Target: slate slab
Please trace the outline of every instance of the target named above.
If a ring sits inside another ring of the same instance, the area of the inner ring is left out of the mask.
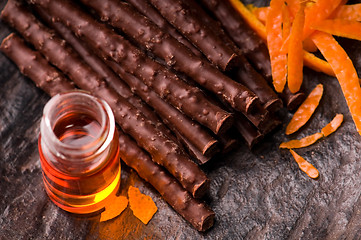
[[[278,149],[279,143],[289,139],[284,133],[285,125],[292,115],[285,111],[281,113],[285,123],[251,152],[244,144],[231,153],[217,157],[204,168],[211,180],[211,190],[206,200],[216,213],[216,221],[214,227],[206,233],[199,233],[171,209],[149,185],[141,180],[133,171],[123,165],[122,170],[122,191],[125,195],[128,185],[135,185],[155,200],[159,210],[147,226],[133,216],[129,208],[118,218],[104,223],[99,223],[99,216],[83,218],[64,212],[55,206],[47,197],[42,183],[37,144],[39,125],[43,107],[48,100],[48,96],[34,86],[30,80],[22,76],[15,65],[0,53],[0,239],[361,239],[361,233],[361,167],[360,156],[361,138],[357,133],[336,79],[305,68],[305,88],[308,92],[319,83],[324,84],[325,93],[319,107],[309,123],[300,132],[292,137],[299,138],[318,131],[338,113],[344,114],[346,120],[337,132],[314,145],[296,151],[315,166],[320,172],[319,180],[312,180],[299,170],[288,151]],[[361,43],[352,40],[338,39],[349,54],[361,77]],[[4,24],[0,22],[0,38],[3,39],[10,31]],[[265,5],[268,1],[244,1],[259,6]],[[4,7],[5,1],[1,1],[0,8]]]

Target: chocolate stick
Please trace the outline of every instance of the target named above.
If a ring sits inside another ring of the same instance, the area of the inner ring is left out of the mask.
[[[107,86],[106,82],[101,79],[98,74],[82,61],[80,57],[73,52],[72,49],[65,45],[63,41],[56,36],[47,28],[40,23],[34,16],[13,0],[9,0],[1,14],[2,19],[6,21],[23,35],[25,39],[31,43],[40,52],[54,65],[66,74],[76,84],[83,89],[98,97],[102,98],[108,102],[114,113],[115,118],[117,122],[125,132],[131,135],[137,142],[142,147],[150,153],[154,161],[163,166],[175,177],[179,180],[183,187],[191,193],[195,197],[200,197],[205,193],[209,186],[209,181],[206,176],[194,162],[180,149],[178,145],[168,138],[150,121],[138,110],[112,89]]]
[[[123,2],[114,0],[82,0],[83,3],[96,11],[102,20],[107,20],[113,26],[121,30],[139,44],[145,47],[167,63],[176,70],[185,73],[191,77],[199,84],[206,89],[216,94],[221,97],[226,101],[234,108],[240,111],[245,112],[252,111],[252,107],[259,101],[256,95],[244,86],[234,81],[223,74],[214,67],[207,61],[196,56],[187,48],[169,35],[165,33],[156,25],[144,16],[137,12],[127,4]],[[38,1],[45,1],[43,0],[35,0]]]
[[[51,96],[53,96],[59,93],[66,92],[75,89],[74,83],[69,82],[67,78],[60,72],[56,68],[52,67],[44,57],[38,52],[34,51],[27,47],[22,39],[14,33],[12,33],[4,39],[2,43],[0,48],[2,52],[12,60],[18,67],[21,73],[28,77],[40,88],[46,92]]]
[[[239,113],[236,117],[235,115],[235,126],[239,132],[240,132],[242,137],[243,137],[247,144],[250,149],[261,140],[264,136],[261,132],[252,125],[245,117],[240,114]]]
[[[209,26],[200,21],[196,14],[191,11],[188,6],[181,1],[175,0],[148,0],[162,15],[169,22],[180,32],[185,36],[199,49],[205,54],[208,60],[223,71],[228,71],[239,65],[240,62],[236,53],[219,39],[210,28],[214,26]]]
[[[182,81],[174,74],[161,65],[151,60],[121,36],[115,33],[104,25],[96,21],[88,14],[73,6],[73,3],[66,1],[58,1],[34,0],[33,2],[39,5],[51,14],[54,21],[58,20],[69,27],[74,33],[88,43],[91,48],[97,50],[102,53],[103,58],[110,58],[124,67],[128,73],[135,75],[155,91],[161,97],[190,117],[208,128],[215,133],[224,131],[230,127],[232,120],[231,115],[222,109],[210,103],[199,89],[191,87]]]
[[[202,202],[195,199],[171,176],[159,166],[153,162],[149,156],[128,136],[119,130],[120,153],[121,159],[138,173],[140,177],[150,183],[172,207],[176,211],[195,228],[199,231],[205,231],[213,226],[214,218],[214,212]],[[34,51],[27,47],[22,39],[14,34],[10,34],[2,43],[0,48],[19,68],[23,73],[34,81],[36,85],[52,96],[57,94],[75,89],[74,85],[67,80],[60,72],[49,64],[38,52]],[[48,76],[54,76],[51,78]]]
[[[165,32],[169,34],[191,50],[194,54],[200,57],[204,57],[202,53],[196,48],[171,25],[167,22],[153,6],[146,0],[127,0],[125,1],[129,3],[135,8],[142,14],[147,17]]]

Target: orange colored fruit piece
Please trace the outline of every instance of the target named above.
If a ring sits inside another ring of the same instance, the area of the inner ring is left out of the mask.
[[[312,25],[312,28],[320,31],[328,33],[334,35],[343,37],[357,40],[361,41],[361,23],[356,21],[351,20],[339,19],[328,19],[320,22],[316,24]]]
[[[114,198],[114,200],[109,205],[105,207],[105,212],[104,210],[101,214],[100,222],[106,221],[114,218],[118,216],[124,211],[128,204],[128,200],[127,198],[123,196],[121,196]]]
[[[331,134],[337,130],[340,126],[343,121],[343,115],[341,114],[337,114],[329,124],[328,124],[323,128],[322,128],[321,132],[323,135],[325,137]]]
[[[290,122],[286,128],[286,134],[288,135],[293,133],[300,129],[310,118],[319,104],[321,98],[323,94],[323,86],[322,84],[318,84],[312,91],[308,96],[304,102],[303,102],[295,113]]]
[[[286,148],[290,149],[297,148],[301,148],[306,147],[311,145],[323,137],[323,134],[321,133],[315,133],[315,134],[308,136],[298,140],[292,140],[288,142],[282,142],[279,147],[280,148]]]
[[[129,203],[130,207],[130,208],[133,212],[134,216],[135,216],[145,224],[147,224],[151,219],[156,212],[157,208],[151,197],[141,193],[139,189],[135,187],[130,186],[128,190]]]
[[[317,57],[313,54],[309,52],[305,51],[303,53],[304,65],[318,72],[322,72],[330,76],[332,76],[334,77],[335,75],[332,68],[328,62],[321,59]]]
[[[361,89],[358,76],[352,62],[344,50],[330,34],[317,31],[311,37],[316,45],[319,49],[325,58],[329,63],[333,69],[339,82],[345,98],[358,132],[361,136]]]
[[[262,7],[256,8],[258,7],[253,7],[249,10],[256,16],[256,18],[264,24],[266,23],[266,20],[268,12],[268,7]]]
[[[361,21],[361,3],[357,3],[359,4],[346,5],[342,6],[336,10],[333,16],[333,18],[337,18],[344,19],[348,20]]]
[[[305,18],[304,10],[305,8],[305,3],[302,3],[294,19],[288,45],[288,64],[287,62],[288,70],[288,87],[292,93],[298,92],[302,84],[303,78],[303,51],[302,36]]]
[[[311,6],[306,8],[305,13],[305,21],[303,35],[303,39],[304,39],[311,35],[313,31],[311,27],[312,25],[321,21],[329,17],[340,5],[344,1],[340,0],[318,0]]]
[[[270,5],[269,11],[267,17],[266,25],[267,41],[271,63],[273,82],[274,87],[277,92],[282,92],[286,83],[287,69],[287,58],[286,54],[281,51],[283,43],[282,26],[282,7],[284,4],[284,0],[271,0]]]
[[[290,150],[290,151],[298,165],[301,170],[305,172],[308,176],[315,179],[316,178],[319,176],[319,172],[318,171],[312,164],[308,162],[303,158],[291,149]]]

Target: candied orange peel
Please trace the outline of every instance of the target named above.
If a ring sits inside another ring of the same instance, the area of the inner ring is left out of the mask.
[[[133,212],[134,216],[135,216],[145,224],[146,224],[152,219],[153,215],[157,212],[157,208],[151,197],[141,193],[139,189],[135,187],[130,186],[128,190],[129,203],[130,207],[130,208]]]
[[[323,86],[322,84],[318,84],[311,92],[306,99],[300,106],[293,116],[293,117],[288,125],[287,124],[286,130],[286,134],[289,135],[296,132],[297,131],[303,126],[304,126],[313,114],[317,107],[318,106],[323,94]]]
[[[107,221],[112,219],[118,216],[125,210],[128,205],[128,200],[126,197],[122,196],[117,196],[119,197],[115,197],[110,204],[105,207],[105,211],[104,211],[101,213],[100,222]]]
[[[304,172],[310,177],[314,179],[318,178],[319,174],[319,172],[312,164],[307,161],[302,157],[295,152],[291,148],[290,151],[292,155],[297,163],[300,169]]]

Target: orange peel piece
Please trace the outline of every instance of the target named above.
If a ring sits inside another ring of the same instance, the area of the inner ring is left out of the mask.
[[[325,137],[333,133],[334,132],[339,128],[343,121],[343,115],[341,114],[337,114],[330,123],[329,123],[323,128],[322,128],[321,132],[323,135]]]
[[[105,207],[105,211],[104,211],[101,213],[100,222],[107,221],[112,219],[118,216],[125,210],[128,205],[128,200],[126,197],[122,196],[117,196],[119,197],[114,198],[112,202],[107,206]]]
[[[269,52],[271,64],[273,83],[275,90],[280,93],[282,92],[286,83],[287,71],[287,58],[286,53],[282,52],[281,49],[283,44],[282,25],[282,7],[284,4],[284,0],[271,0],[270,5],[269,11],[267,17],[266,25],[267,41]]]
[[[338,43],[330,34],[317,31],[311,37],[314,42],[321,52],[327,61],[329,62],[335,73],[340,85],[357,130],[361,136],[361,89],[358,76],[355,68],[351,60],[347,54],[344,50]]]
[[[312,28],[327,33],[338,36],[352,39],[361,41],[361,23],[357,21],[341,19],[327,19],[313,25],[312,24]]]
[[[280,148],[288,148],[286,149],[301,148],[306,147],[311,145],[323,137],[323,134],[321,133],[316,133],[305,137],[301,139],[293,140],[286,142],[282,142],[279,147]]]
[[[318,84],[311,92],[306,99],[300,106],[289,123],[286,128],[286,134],[288,135],[294,133],[298,130],[305,124],[306,124],[318,106],[323,94],[323,86],[322,84]]]
[[[128,190],[129,203],[130,207],[130,208],[133,212],[134,216],[135,216],[145,224],[147,224],[151,219],[158,209],[155,204],[151,197],[141,193],[139,189],[135,187],[130,186]]]
[[[306,160],[291,149],[290,150],[290,151],[292,155],[297,163],[300,169],[304,172],[310,177],[314,179],[318,177],[319,176],[319,172],[312,164],[307,161]]]

